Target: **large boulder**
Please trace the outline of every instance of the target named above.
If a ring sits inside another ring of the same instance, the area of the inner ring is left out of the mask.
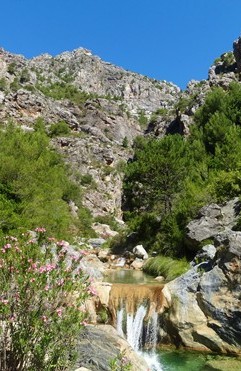
[[[191,268],[188,272],[167,284],[163,290],[163,293],[167,300],[169,305],[169,310],[166,319],[166,326],[169,330],[169,334],[175,342],[195,349],[216,351],[227,353],[240,353],[241,339],[241,299],[240,295],[241,289],[241,232],[237,232],[229,230],[215,237],[214,242],[217,249],[216,254],[213,258],[209,256],[209,265],[205,260]]]
[[[111,369],[110,362],[116,360],[118,364],[119,369],[121,369],[121,362],[129,362],[132,366],[132,371],[148,371],[148,366],[143,358],[140,357],[127,342],[126,340],[118,335],[117,330],[109,325],[103,325],[93,326],[88,325],[84,329],[81,334],[77,350],[78,352],[78,359],[76,364],[76,368],[85,367],[89,370],[94,371],[98,370],[101,371],[108,371]]]
[[[85,256],[84,256],[80,262],[80,267],[83,271],[84,272],[94,280],[99,281],[101,281],[103,277],[104,271],[105,273],[106,268],[105,264],[101,262],[99,258],[94,254],[89,254]]]
[[[239,199],[237,197],[221,206],[213,203],[200,209],[196,219],[192,220],[187,226],[186,231],[186,240],[189,246],[194,249],[198,249],[205,240],[213,239],[216,235],[234,227],[238,219],[241,206]]]
[[[146,251],[143,246],[144,245],[138,245],[133,248],[133,252],[135,256],[136,257],[144,260],[148,259],[148,255]]]

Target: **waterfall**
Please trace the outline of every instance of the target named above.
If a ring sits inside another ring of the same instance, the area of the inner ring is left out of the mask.
[[[134,314],[136,315],[128,313],[127,316],[127,340],[134,350],[138,351],[140,348],[142,332],[143,332],[143,323],[147,310],[146,306],[141,305],[137,310],[138,311]]]
[[[162,369],[155,351],[158,340],[159,327],[158,314],[162,312],[163,308],[163,301],[162,286],[139,285],[117,284],[112,287],[109,304],[117,330],[120,335],[125,337],[134,350],[141,353],[146,360],[149,366],[151,371],[161,371]]]

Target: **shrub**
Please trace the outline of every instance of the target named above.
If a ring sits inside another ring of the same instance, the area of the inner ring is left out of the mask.
[[[69,135],[71,130],[70,129],[68,125],[65,121],[60,121],[60,122],[52,124],[50,128],[50,132],[49,133],[51,137],[53,137],[65,135]]]
[[[157,256],[159,257],[155,257],[148,259],[143,268],[145,272],[154,276],[164,276],[167,281],[171,280],[179,276],[187,271],[189,267],[189,263],[187,263],[187,261],[183,259],[181,260],[173,259],[169,257],[165,256]]]
[[[45,228],[36,228],[36,238],[31,239],[29,234],[23,234],[19,240],[15,237],[8,236],[4,239],[2,248],[0,252],[0,262],[1,266],[0,275],[1,288],[0,301],[0,315],[1,325],[0,340],[1,344],[0,353],[1,371],[14,370],[64,370],[71,365],[74,360],[76,342],[83,323],[87,317],[82,305],[91,291],[91,287],[78,266],[82,257],[81,253],[77,258],[73,257],[66,259],[67,247],[63,241],[57,241],[52,238],[46,239]]]
[[[1,78],[0,81],[0,91],[5,91],[7,88],[7,83],[5,78]]]
[[[1,192],[0,205],[0,231],[7,234],[13,233],[12,231],[20,226],[31,229],[36,225],[44,225],[49,231],[59,238],[69,239],[73,234],[72,229],[77,227],[76,234],[78,233],[78,226],[79,220],[71,215],[68,204],[70,200],[74,201],[81,211],[82,206],[81,199],[81,191],[78,186],[69,179],[67,169],[59,154],[52,150],[49,145],[49,139],[44,131],[44,125],[39,118],[35,132],[26,132],[9,125],[5,131],[0,131],[0,154],[1,158],[0,167],[0,188]]]
[[[139,123],[142,128],[146,128],[146,127],[148,123],[148,119],[146,115],[145,116],[145,111],[143,110],[142,109],[139,113],[139,115],[138,119]]]
[[[86,186],[86,185],[90,185],[93,181],[93,176],[90,174],[84,174],[82,175],[81,176],[81,185]]]
[[[128,139],[126,136],[123,138],[122,146],[125,148],[127,148],[129,144]]]

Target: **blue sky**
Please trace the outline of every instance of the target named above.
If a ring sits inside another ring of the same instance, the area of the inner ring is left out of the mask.
[[[47,52],[55,55],[67,50],[72,50],[81,46],[91,50],[93,54],[99,55],[102,59],[113,63],[131,71],[137,72],[157,79],[171,81],[184,88],[189,80],[194,79],[200,80],[207,77],[208,69],[214,59],[224,52],[231,50],[234,39],[241,35],[241,0],[72,0],[0,0],[1,5],[0,40],[0,46],[9,51],[31,57]]]

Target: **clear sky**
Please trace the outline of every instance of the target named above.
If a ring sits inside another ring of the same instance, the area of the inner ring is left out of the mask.
[[[47,52],[53,55],[80,47],[84,47],[91,50],[93,54],[100,56],[103,60],[111,62],[126,69],[146,75],[161,80],[171,81],[184,88],[189,80],[194,79],[200,80],[207,77],[208,69],[214,59],[224,52],[231,50],[233,41],[241,35],[241,0],[0,0],[1,19],[0,24],[0,46],[9,51],[31,57]]]

